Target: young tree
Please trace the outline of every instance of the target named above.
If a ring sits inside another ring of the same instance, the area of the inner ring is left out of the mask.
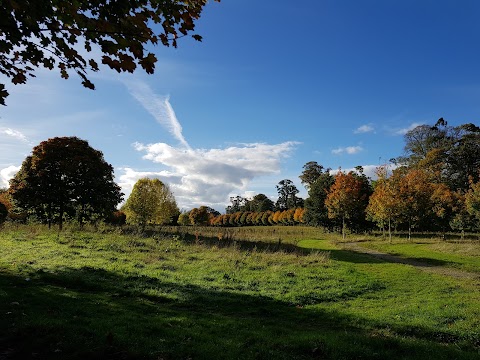
[[[391,230],[392,222],[396,220],[401,213],[399,187],[399,178],[394,176],[388,178],[388,166],[382,166],[377,169],[378,179],[373,193],[369,199],[369,203],[366,209],[367,217],[379,225],[383,230],[387,224],[388,226],[389,239],[391,243],[392,237]]]
[[[153,53],[148,52],[149,46],[159,44],[176,47],[178,39],[192,32],[207,0],[178,1],[174,0],[142,0],[92,1],[47,0],[29,1],[1,1],[0,6],[0,71],[15,84],[24,84],[29,76],[34,76],[34,68],[43,67],[51,70],[58,67],[62,78],[68,78],[70,70],[76,72],[82,80],[82,85],[93,90],[94,86],[87,77],[87,71],[98,71],[99,67],[96,59],[83,55],[91,52],[94,46],[102,52],[101,62],[118,72],[134,72],[138,65],[148,73],[153,73],[157,59]],[[0,104],[5,104],[4,100],[8,94],[4,84],[0,84]],[[201,41],[201,36],[195,34],[191,36],[196,40]]]
[[[105,218],[115,210],[115,206],[121,201],[123,195],[120,191],[120,187],[114,182],[113,173],[113,167],[105,161],[101,152],[90,147],[87,141],[74,137],[57,137],[42,142],[33,149],[32,154],[25,159],[19,171],[10,182],[10,192],[17,210],[25,211],[48,223],[57,222],[61,230],[64,217],[77,218],[80,223],[99,217]]]
[[[328,217],[334,219],[340,219],[342,224],[342,236],[345,240],[346,220],[354,217],[356,213],[363,213],[365,209],[366,194],[362,193],[363,184],[362,180],[352,172],[346,174],[340,170],[335,176],[335,181],[327,195],[325,202],[325,204],[328,210]]]
[[[400,184],[399,188],[401,212],[400,217],[408,226],[408,236],[410,240],[412,228],[422,226],[425,221],[431,217],[433,208],[432,197],[434,188],[431,179],[430,174],[423,170],[412,169],[403,174],[404,169],[396,169],[394,172],[394,176],[400,175]]]
[[[478,182],[474,183],[473,180],[470,185],[470,190],[466,193],[465,198],[465,202],[466,208],[469,214],[473,216],[478,220],[480,221],[480,182]]]
[[[136,182],[131,193],[122,210],[127,214],[127,223],[138,225],[143,228],[149,224],[155,224],[159,225],[168,224],[180,214],[175,198],[168,186],[158,179],[142,178]]]

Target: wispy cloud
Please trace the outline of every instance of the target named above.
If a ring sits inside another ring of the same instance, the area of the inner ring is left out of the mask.
[[[413,123],[408,127],[395,130],[394,133],[396,135],[405,135],[408,131],[412,130],[418,126],[423,125],[424,125],[424,123],[420,123],[414,122],[416,123]]]
[[[8,135],[8,136],[26,143],[29,143],[29,141],[25,135],[21,132],[20,131],[9,128],[6,128],[0,131],[0,132],[4,134]]]
[[[370,124],[366,124],[357,128],[354,132],[356,134],[361,134],[365,133],[374,132],[375,131],[374,127]]]
[[[147,84],[141,81],[137,81],[133,82],[124,82],[126,85],[130,93],[157,121],[159,123],[163,126],[185,147],[189,149],[190,147],[182,133],[182,126],[178,120],[169,100],[169,96],[164,96],[156,94],[153,91]]]
[[[350,146],[348,147],[341,147],[332,150],[332,154],[339,155],[343,154],[347,154],[351,155],[356,154],[364,150],[361,146]]]

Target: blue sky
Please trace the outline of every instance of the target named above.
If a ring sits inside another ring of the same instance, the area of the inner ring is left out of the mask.
[[[107,69],[90,76],[98,90],[83,89],[74,73],[67,82],[55,72],[39,70],[36,78],[21,86],[7,84],[10,95],[7,107],[0,108],[0,181],[4,185],[36,144],[53,136],[79,136],[103,152],[106,160],[114,166],[116,177],[127,197],[135,181],[143,176],[158,177],[170,185],[182,210],[205,204],[223,211],[230,195],[264,193],[276,199],[276,184],[285,177],[294,181],[305,198],[306,194],[298,178],[306,161],[316,161],[326,167],[348,169],[362,164],[370,175],[376,166],[402,154],[403,136],[406,130],[420,124],[433,124],[442,116],[452,125],[472,122],[477,124],[480,111],[480,1],[378,0],[304,0],[295,2],[283,0],[223,0],[207,5],[196,29],[205,38],[202,43],[183,38],[178,49],[156,47],[152,49],[159,60],[155,74],[119,74]]]

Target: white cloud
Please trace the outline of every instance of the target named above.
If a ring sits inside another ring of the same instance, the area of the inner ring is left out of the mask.
[[[119,169],[124,172],[119,178],[119,183],[125,193],[129,194],[134,183],[141,177],[157,177],[169,185],[175,196],[181,208],[188,209],[202,205],[206,205],[222,210],[228,202],[230,193],[246,192],[249,184],[253,179],[263,176],[278,174],[280,170],[282,158],[288,157],[298,143],[294,142],[286,142],[272,145],[263,143],[241,144],[222,149],[194,149],[176,148],[164,143],[150,144],[146,145],[138,143],[134,144],[135,149],[145,153],[144,158],[163,165],[169,169],[158,172],[141,172],[129,168]]]
[[[138,143],[132,144],[136,150],[144,153],[143,158],[158,164],[165,170],[156,172],[137,171],[130,168],[118,169],[124,173],[119,177],[121,186],[127,198],[135,181],[143,177],[157,177],[169,185],[175,196],[180,207],[185,209],[205,205],[218,209],[223,209],[228,202],[230,194],[248,191],[247,187],[250,182],[258,177],[271,175],[280,173],[281,162],[282,158],[288,157],[298,143],[291,141],[273,145],[262,143],[237,144],[226,148],[206,149],[192,149],[182,134],[182,128],[169,101],[169,97],[155,94],[149,86],[142,81],[124,81],[130,93],[157,121],[161,125],[166,128],[179,143],[179,147],[163,143],[148,144]]]
[[[363,171],[364,174],[369,178],[373,180],[375,180],[378,178],[376,172],[377,168],[381,165],[362,165]],[[359,173],[355,168],[349,168],[345,169],[340,169],[345,173],[349,173],[350,171],[354,172]],[[393,164],[388,164],[388,170],[390,175],[393,170],[397,167],[397,166]],[[337,174],[339,170],[338,169],[336,170],[332,170],[330,173],[333,175]]]
[[[169,96],[161,96],[154,94],[151,88],[145,83],[141,81],[130,82],[124,81],[130,93],[162,126],[166,127],[171,134],[186,148],[190,148],[182,133],[182,127],[176,116],[176,115],[169,101]]]
[[[27,143],[29,142],[26,136],[21,132],[20,131],[9,128],[4,128],[6,129],[1,130],[1,133],[8,135],[8,136],[21,141]]]
[[[366,124],[357,128],[354,132],[355,134],[359,134],[373,132],[375,130],[373,126],[370,124]]]
[[[405,135],[408,131],[412,130],[418,126],[423,125],[425,124],[423,123],[412,123],[409,127],[395,130],[394,133],[396,135]]]
[[[342,147],[335,149],[332,150],[332,154],[339,155],[346,153],[347,154],[351,155],[356,154],[364,150],[363,149],[363,148],[359,146],[351,146],[347,147]]]
[[[9,180],[20,170],[20,166],[16,166],[12,165],[7,167],[0,170],[0,187],[4,188],[5,187],[9,187]]]

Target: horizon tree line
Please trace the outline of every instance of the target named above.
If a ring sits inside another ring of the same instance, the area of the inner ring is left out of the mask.
[[[55,222],[61,228],[65,220],[77,220],[80,224],[102,220],[116,224],[128,223],[144,227],[151,224],[230,226],[305,225],[324,227],[328,231],[339,230],[345,236],[347,230],[355,232],[369,231],[377,227],[391,238],[392,230],[420,231],[477,231],[480,220],[480,128],[473,124],[464,124],[453,128],[441,117],[434,126],[420,125],[405,134],[404,154],[377,168],[375,181],[365,175],[361,166],[357,166],[354,171],[345,172],[340,169],[335,173],[314,161],[305,164],[299,178],[309,194],[305,200],[297,196],[299,191],[290,179],[283,179],[276,186],[278,198],[275,202],[262,193],[249,198],[233,196],[223,215],[206,205],[181,213],[169,187],[158,179],[140,179],[120,211],[114,208],[124,197],[113,178],[113,169],[103,158],[103,154],[91,148],[86,141],[74,137],[50,139],[39,144],[25,160],[20,170],[10,182],[10,189],[0,189],[0,219],[24,220],[28,216],[50,225]]]

